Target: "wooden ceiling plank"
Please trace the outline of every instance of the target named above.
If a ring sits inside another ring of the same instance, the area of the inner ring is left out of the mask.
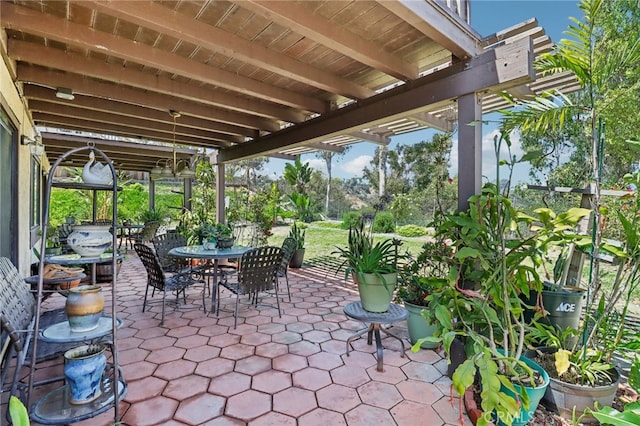
[[[225,149],[218,154],[218,161],[225,162],[249,158],[267,152],[276,151],[316,141],[342,133],[349,133],[363,127],[402,118],[415,113],[450,101],[466,94],[484,91],[498,91],[532,81],[535,77],[533,69],[533,48],[531,39],[524,39],[509,46],[498,47],[475,58],[467,63],[459,63],[410,83],[390,90],[367,100],[354,104],[299,125],[271,134],[248,143]]]
[[[173,146],[144,143],[140,143],[112,140],[104,140],[79,136],[59,134],[48,132],[42,132],[41,136],[44,143],[64,147],[66,143],[72,143],[76,146],[84,146],[90,143],[95,144],[100,150],[102,146],[109,147],[116,152],[120,151],[134,154],[135,155],[165,155],[171,153],[175,150],[178,158],[189,158],[197,153],[197,151],[189,148],[184,148],[179,146],[173,147]]]
[[[76,94],[74,100],[67,100],[55,97],[55,91],[46,87],[30,84],[23,84],[23,90],[24,96],[28,99],[35,99],[58,104],[75,106],[98,111],[108,112],[125,116],[130,116],[145,117],[146,119],[161,122],[170,122],[170,117],[167,111],[163,111],[155,109],[107,99]],[[190,116],[183,114],[180,118],[180,124],[203,130],[225,133],[234,136],[240,136],[244,141],[244,137],[256,137],[258,134],[254,131],[243,127],[235,126]]]
[[[234,1],[239,6],[250,10],[298,33],[369,66],[402,80],[411,80],[418,77],[418,66],[408,63],[394,55],[381,49],[377,44],[368,41],[346,30],[342,27],[318,15],[312,14],[306,9],[291,2],[252,0]]]
[[[308,85],[324,90],[330,93],[338,93],[348,98],[362,99],[375,95],[375,91],[301,62],[281,53],[268,49],[222,30],[167,8],[154,3],[130,2],[123,2],[75,0],[78,4],[87,7],[92,7],[101,12],[174,37],[204,47],[208,49],[301,82]]]
[[[383,6],[396,15],[413,26],[425,35],[450,51],[458,58],[463,59],[477,56],[482,52],[481,43],[481,37],[468,25],[445,7],[437,2],[432,1],[399,0],[395,1],[378,0],[379,4]]]
[[[383,135],[371,133],[363,131],[354,131],[349,133],[349,135],[354,137],[354,138],[375,143],[382,146],[388,146],[392,140],[388,137]]]
[[[337,153],[341,153],[344,152],[344,148],[326,143],[318,142],[313,143],[305,144],[305,146],[311,148],[315,150],[325,151]]]
[[[326,108],[325,102],[248,78],[201,63],[196,62],[175,54],[89,28],[75,23],[23,7],[5,3],[2,8],[3,24],[6,28],[23,31],[66,43],[70,45],[115,56],[130,61],[222,87],[226,89],[280,104],[315,112],[324,112]]]
[[[443,132],[450,132],[454,130],[453,122],[446,120],[436,116],[432,113],[427,112],[412,114],[411,118],[430,127],[434,128]]]
[[[86,57],[79,54],[52,49],[32,43],[15,40],[9,40],[9,54],[13,59],[70,72],[111,82],[126,85],[199,102],[243,113],[255,114],[263,117],[296,123],[306,121],[307,115],[301,111],[275,104],[261,102],[217,91],[210,88],[197,85],[184,83],[172,79],[166,76],[154,76],[129,68]]]
[[[244,126],[255,130],[274,131],[281,129],[278,123],[271,120],[230,111],[176,97],[153,92],[144,92],[122,85],[116,85],[88,79],[77,74],[57,72],[49,70],[44,72],[33,67],[18,63],[18,80],[24,82],[33,82],[53,87],[73,87],[77,92],[108,99],[112,99],[137,105],[143,105],[165,111],[171,109],[197,117],[221,122],[236,126]]]

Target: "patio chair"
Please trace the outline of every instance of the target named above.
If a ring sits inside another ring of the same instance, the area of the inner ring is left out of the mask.
[[[185,236],[178,233],[173,232],[157,235],[151,239],[157,256],[162,268],[166,272],[182,272],[188,265],[186,259],[172,256],[168,253],[171,249],[187,245],[187,240]]]
[[[134,248],[147,272],[147,284],[144,299],[142,312],[146,310],[149,289],[151,286],[152,292],[151,298],[155,295],[155,290],[162,291],[162,302],[161,327],[164,323],[166,296],[167,292],[173,292],[176,296],[176,304],[178,304],[180,299],[181,294],[183,299],[186,304],[186,289],[195,284],[203,284],[202,296],[203,308],[206,314],[205,292],[204,291],[205,282],[193,271],[186,271],[170,275],[165,274],[158,258],[152,248],[144,244],[135,243]]]
[[[291,298],[289,282],[288,277],[288,269],[290,261],[297,247],[297,242],[295,238],[290,237],[286,237],[283,242],[281,247],[283,251],[283,257],[277,271],[278,283],[279,285],[279,278],[284,277],[286,282],[288,297],[288,301],[291,302]],[[278,290],[277,288],[276,292],[277,294]]]
[[[134,243],[141,244],[149,243],[155,236],[160,225],[160,221],[149,221],[144,223],[144,227],[138,232],[131,235]]]
[[[259,293],[268,291],[275,288],[277,284],[277,271],[283,257],[283,251],[280,247],[264,246],[250,250],[243,254],[240,260],[237,273],[237,282],[231,282],[227,280],[222,280],[218,282],[218,293],[216,309],[216,315],[219,315],[220,305],[220,287],[224,287],[236,296],[234,314],[234,330],[237,326],[237,321],[240,297],[244,295],[249,295],[247,304],[257,307],[259,300]],[[281,317],[279,298],[276,291],[275,298],[279,317]]]

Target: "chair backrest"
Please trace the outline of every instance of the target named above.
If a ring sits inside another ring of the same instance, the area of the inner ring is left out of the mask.
[[[35,299],[28,286],[18,271],[9,259],[5,257],[0,257],[0,323],[3,335],[7,333],[16,351],[21,351],[24,346],[24,333],[28,328],[34,316],[35,310]]]
[[[155,236],[158,229],[160,225],[160,221],[149,221],[145,223],[140,235],[140,242],[150,242]]]
[[[178,259],[169,255],[169,251],[174,248],[188,245],[187,244],[187,240],[184,235],[172,232],[159,235],[157,235],[151,239],[157,256],[163,269],[174,266],[179,263]],[[186,264],[186,259],[182,263]]]
[[[134,243],[134,248],[145,268],[148,276],[148,285],[156,288],[160,290],[164,290],[165,282],[165,275],[158,259],[153,249],[145,244]]]
[[[238,272],[238,280],[239,288],[241,293],[248,293],[264,291],[272,289],[277,279],[278,268],[282,260],[283,255],[283,251],[280,247],[264,246],[247,251],[248,252],[244,253],[240,261]]]
[[[295,238],[291,237],[286,237],[283,242],[281,247],[283,251],[283,257],[278,270],[280,272],[286,272],[290,261],[297,247],[297,242]]]

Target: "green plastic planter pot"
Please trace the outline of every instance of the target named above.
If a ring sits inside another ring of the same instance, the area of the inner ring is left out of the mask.
[[[393,296],[397,282],[397,273],[383,274],[372,274],[366,273],[360,274],[353,272],[352,275],[354,282],[357,284],[363,308],[367,311],[372,312],[387,312]]]
[[[420,338],[432,336],[436,329],[435,325],[429,323],[421,314],[421,311],[426,307],[413,304],[408,302],[404,302],[405,307],[409,313],[409,317],[407,320],[408,333],[412,344],[415,344]],[[420,348],[432,349],[437,347],[439,343],[423,342]]]

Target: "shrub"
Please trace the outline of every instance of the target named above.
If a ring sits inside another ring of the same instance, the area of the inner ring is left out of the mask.
[[[402,226],[397,229],[397,233],[401,236],[406,237],[414,237],[423,236],[427,234],[427,229],[424,227],[412,224]]]
[[[341,229],[343,228],[343,224],[342,222],[332,221],[317,221],[313,223],[316,226],[323,228],[337,229]]]
[[[358,223],[361,215],[359,212],[351,211],[343,214],[342,219],[342,228],[345,229],[349,229],[353,227],[357,226]]]
[[[373,231],[380,233],[391,233],[395,232],[395,219],[392,213],[388,212],[379,212],[375,217],[373,227]]]

